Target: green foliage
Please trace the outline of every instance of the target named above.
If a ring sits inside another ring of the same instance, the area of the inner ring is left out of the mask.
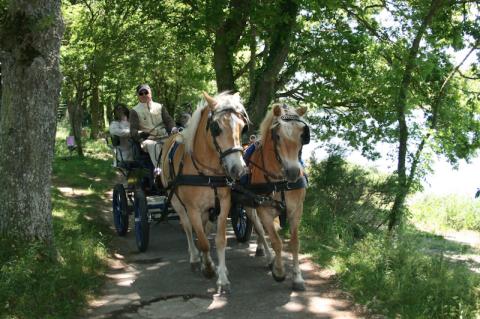
[[[391,179],[373,170],[365,170],[358,166],[349,164],[339,155],[332,155],[322,162],[317,162],[312,158],[308,171],[310,184],[307,194],[306,205],[312,208],[304,213],[303,226],[312,232],[323,235],[335,233],[346,238],[358,238],[369,232],[374,230],[381,226],[392,203],[394,194],[394,190]]]
[[[416,199],[408,206],[411,214],[410,219],[415,225],[420,225],[424,228],[435,230],[450,230],[448,229],[461,230],[466,229],[471,230],[480,231],[480,201],[464,196],[454,195],[442,196],[428,195]]]
[[[154,99],[164,104],[173,116],[176,107],[187,102],[196,102],[202,90],[212,90],[208,83],[212,78],[210,51],[205,47],[198,49],[192,49],[192,41],[182,41],[181,33],[185,26],[181,16],[183,6],[176,6],[170,1],[147,4],[150,10],[143,10],[138,2],[117,0],[113,1],[92,1],[88,7],[83,3],[71,4],[64,2],[63,9],[66,27],[64,45],[62,49],[62,69],[66,79],[62,98],[66,101],[74,101],[77,94],[84,93],[80,100],[85,108],[88,104],[86,97],[95,86],[100,89],[100,105],[108,110],[118,101],[132,106],[136,104],[134,88],[140,83],[149,83],[152,88]]]
[[[370,234],[363,240],[352,246],[346,257],[337,259],[337,270],[344,287],[351,291],[358,301],[366,304],[374,313],[382,313],[391,318],[399,315],[403,318],[475,318],[480,309],[479,296],[480,279],[478,275],[472,273],[463,265],[457,265],[447,261],[443,255],[427,254],[419,250],[415,238],[401,236],[396,239],[390,239],[381,234],[377,235]]]
[[[64,193],[53,187],[52,192],[55,251],[50,251],[38,244],[12,242],[5,238],[0,239],[0,318],[73,318],[85,306],[88,296],[94,294],[103,282],[102,278],[106,262],[109,227],[98,217],[98,207],[103,205],[102,195],[110,188],[110,181],[113,176],[109,160],[95,158],[88,156],[83,160],[73,157],[67,160],[57,155],[54,164],[53,184],[68,188]],[[87,143],[86,148],[89,155],[105,149],[103,145]],[[64,145],[64,140],[57,140],[57,145]],[[85,194],[79,196],[75,192],[81,191]],[[72,188],[72,192],[67,191]]]

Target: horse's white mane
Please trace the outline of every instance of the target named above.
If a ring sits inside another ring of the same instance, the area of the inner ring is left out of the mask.
[[[267,135],[272,128],[272,126],[276,124],[276,120],[274,123],[274,118],[273,109],[274,109],[276,105],[280,105],[282,110],[282,115],[290,115],[299,116],[300,119],[303,120],[303,117],[298,115],[298,114],[295,108],[291,106],[289,106],[285,104],[276,103],[272,105],[272,106],[263,120],[260,125],[259,132],[259,136],[257,139],[261,146],[265,141],[265,139]]]
[[[203,98],[198,104],[196,109],[193,114],[186,129],[185,129],[180,133],[181,137],[176,140],[183,143],[184,143],[186,152],[192,153],[193,148],[194,140],[198,126],[202,116],[202,112],[208,105],[207,101]],[[215,109],[215,113],[217,114],[226,109],[233,109],[237,112],[246,114],[246,111],[244,107],[238,94],[231,94],[227,92],[223,92],[213,97],[213,99],[217,102],[217,106]]]

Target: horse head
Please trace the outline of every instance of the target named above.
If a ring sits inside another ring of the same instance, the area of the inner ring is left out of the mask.
[[[246,174],[247,168],[242,155],[243,150],[241,142],[241,137],[249,122],[248,116],[241,101],[238,93],[232,94],[222,93],[214,97],[210,97],[205,91],[204,96],[208,104],[209,112],[207,125],[207,129],[210,133],[214,147],[219,155],[221,163],[227,175],[232,179],[237,179]]]
[[[309,127],[303,117],[307,110],[305,107],[293,108],[284,104],[274,104],[272,110],[272,119],[270,128],[270,132],[276,159],[282,167],[282,173],[289,182],[295,182],[303,172],[303,168],[299,160],[301,150],[304,145],[309,143],[310,139],[310,134]]]

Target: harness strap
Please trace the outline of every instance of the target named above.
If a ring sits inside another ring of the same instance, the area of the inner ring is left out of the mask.
[[[216,174],[220,175],[224,173],[215,169],[208,166],[209,165],[204,164],[196,159],[192,153],[190,156],[192,160],[192,162],[199,175],[206,175],[200,170],[199,165],[213,172]]]
[[[218,217],[220,214],[221,207],[220,206],[220,201],[218,197],[218,194],[217,187],[213,187],[215,199],[215,204],[214,208],[209,209],[209,221],[213,223],[214,222],[218,219]]]
[[[222,159],[229,155],[230,154],[237,152],[239,152],[243,153],[243,147],[234,147],[222,152],[220,152],[220,159]]]
[[[274,199],[270,196],[265,195],[257,194],[239,184],[234,184],[232,187],[232,192],[231,194],[233,202],[240,202],[246,206],[255,208],[259,206],[269,206],[273,207],[277,209],[282,209],[283,203],[280,201]]]
[[[263,167],[259,165],[253,161],[249,159],[248,159],[246,160],[247,164],[251,164],[263,172],[266,180],[269,180],[268,176],[269,177],[276,179],[280,179],[283,177],[272,173]],[[262,162],[264,162],[263,155],[262,153]]]
[[[308,182],[306,176],[301,176],[298,180],[292,183],[285,181],[281,181],[261,183],[247,184],[242,187],[254,193],[267,195],[273,192],[277,192],[286,191],[304,188],[308,187]],[[236,189],[239,185],[235,184]]]
[[[214,188],[223,187],[230,187],[231,183],[230,183],[225,176],[218,176],[196,175],[187,175],[181,174],[183,175],[177,175],[173,183],[170,184],[177,186],[178,185],[199,186],[210,187]]]
[[[283,229],[286,225],[287,219],[287,208],[285,195],[285,191],[281,191],[281,200],[283,204],[283,207],[279,209],[279,217],[280,225]]]

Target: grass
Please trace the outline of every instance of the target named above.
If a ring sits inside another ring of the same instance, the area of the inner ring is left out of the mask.
[[[413,223],[427,229],[444,230],[471,230],[480,231],[480,199],[476,200],[463,196],[457,195],[441,196],[427,195],[415,198],[410,206],[410,210],[411,214],[410,219]]]
[[[89,297],[96,293],[103,282],[103,276],[108,253],[107,246],[110,239],[108,227],[99,215],[99,209],[105,205],[105,194],[110,188],[110,182],[113,177],[113,172],[107,155],[108,151],[101,141],[93,142],[86,142],[85,149],[86,156],[83,160],[75,156],[64,160],[69,156],[65,146],[65,140],[60,129],[57,139],[56,155],[53,165],[53,179],[52,195],[55,250],[52,251],[38,244],[11,242],[5,239],[0,240],[0,318],[74,318],[83,310]]]
[[[395,317],[399,315],[403,318],[477,318],[479,306],[479,289],[480,281],[478,275],[471,273],[465,265],[452,263],[441,252],[437,254],[425,254],[418,246],[416,239],[416,234],[405,233],[395,239],[383,236],[370,234],[363,240],[355,244],[344,258],[335,260],[334,266],[342,282],[343,286],[353,293],[357,301],[367,305],[373,312],[384,314],[388,317]]]
[[[468,269],[467,265],[450,260],[447,255],[453,252],[461,254],[471,252],[472,247],[446,240],[442,237],[419,231],[412,227],[406,227],[394,238],[388,237],[385,232],[370,233],[361,239],[352,241],[351,238],[343,238],[335,232],[336,236],[321,237],[318,233],[303,233],[302,249],[309,253],[316,262],[325,267],[335,270],[342,287],[353,295],[356,302],[366,305],[373,313],[382,314],[389,318],[478,318],[480,306],[480,276]]]

